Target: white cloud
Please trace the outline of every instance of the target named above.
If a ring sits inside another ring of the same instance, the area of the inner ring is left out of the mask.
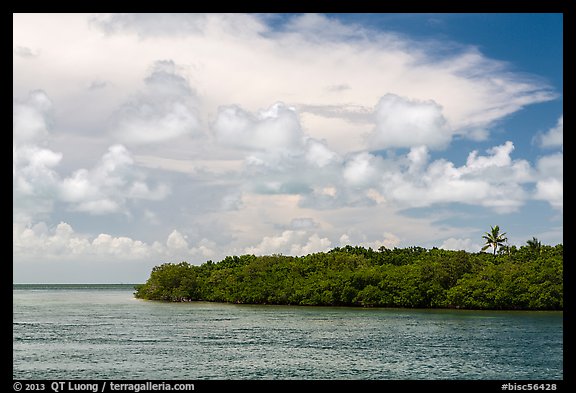
[[[168,236],[166,244],[169,250],[177,250],[175,251],[187,250],[189,246],[185,236],[176,230],[175,230]]]
[[[562,151],[557,153],[541,157],[537,162],[536,169],[536,174],[537,178],[536,185],[536,189],[534,195],[535,199],[547,201],[552,207],[561,211],[563,210],[563,155]]]
[[[106,14],[96,15],[89,18],[91,24],[100,28],[109,34],[118,33],[136,33],[140,38],[151,39],[159,37],[166,37],[172,39],[181,38],[187,35],[201,35],[207,32],[214,31],[218,32],[223,30],[230,34],[237,34],[242,35],[267,31],[267,27],[260,22],[256,17],[250,15],[221,13],[217,14],[189,13],[124,13],[120,14]]]
[[[546,148],[563,147],[563,116],[560,116],[557,122],[556,126],[550,129],[545,133],[537,136],[536,140],[541,147]]]
[[[86,212],[92,214],[106,214],[120,211],[128,200],[134,199],[161,200],[169,194],[170,190],[166,184],[161,184],[151,189],[145,181],[145,176],[133,166],[133,159],[128,150],[123,145],[112,145],[93,169],[88,170],[83,168],[79,169],[63,180],[59,186],[59,196],[62,201],[70,203],[73,210]]]
[[[486,156],[478,156],[478,152],[474,151],[469,154],[466,164],[460,167],[455,167],[453,163],[443,159],[435,160],[425,167],[421,166],[426,161],[426,152],[422,150],[411,150],[408,154],[409,169],[402,172],[387,172],[383,174],[382,192],[385,198],[393,200],[403,206],[427,206],[437,203],[444,203],[455,202],[489,207],[500,212],[508,212],[517,210],[524,203],[528,196],[522,185],[532,180],[532,171],[528,162],[524,160],[512,160],[510,155],[514,148],[512,142],[508,141],[502,145],[486,150],[490,154]]]
[[[49,126],[52,113],[52,102],[45,92],[38,89],[29,93],[24,100],[13,100],[13,213],[14,219],[25,221],[38,214],[46,214],[51,211],[59,179],[58,175],[55,169],[60,163],[63,155],[38,145],[45,144],[49,133]]]
[[[45,139],[48,135],[48,128],[53,105],[51,100],[45,92],[41,90],[35,90],[30,92],[26,98],[22,100],[13,100],[13,142],[18,145],[26,143],[33,143]]]
[[[363,152],[351,157],[345,162],[342,175],[345,181],[353,187],[363,187],[372,185],[374,182],[378,173],[376,168],[378,164],[378,157],[375,156],[369,153]]]
[[[447,147],[451,140],[453,133],[442,113],[442,107],[432,100],[424,101],[407,99],[394,94],[388,93],[381,98],[375,108],[376,125],[372,133],[367,136],[368,149],[375,150],[393,147],[409,147],[424,145],[431,149],[441,149]]]
[[[305,230],[287,230],[276,236],[265,236],[260,243],[255,246],[245,248],[245,253],[258,255],[281,254],[297,256],[305,255],[310,253],[327,251],[331,248],[331,244],[330,240],[326,238],[322,238],[316,233],[311,234]]]
[[[186,79],[179,74],[175,63],[171,60],[163,60],[154,62],[150,75],[145,78],[145,89],[129,101],[123,104],[115,115],[112,131],[121,142],[132,144],[146,144],[162,142],[186,135],[193,135],[199,132],[200,126],[197,113],[197,99],[195,93],[190,87]]]
[[[236,106],[219,107],[218,115],[213,125],[214,132],[217,140],[225,145],[230,145],[242,148],[273,151],[301,149],[303,144],[303,135],[298,117],[294,109],[279,102],[266,109],[259,111],[255,116]]]
[[[57,174],[52,168],[56,167],[62,159],[62,155],[47,149],[43,149],[36,146],[13,146],[13,192],[17,195],[39,195],[43,194],[51,198],[53,189],[58,180]]]
[[[255,114],[250,113],[237,106],[221,107],[212,126],[216,140],[222,145],[231,147],[245,156],[242,176],[245,180],[245,190],[261,193],[289,193],[298,194],[311,192],[312,187],[332,181],[339,176],[342,158],[328,147],[325,142],[311,137],[303,131],[298,114],[295,109],[282,103],[276,103],[268,108],[259,111]]]
[[[548,179],[539,181],[536,185],[536,191],[535,198],[544,200],[550,203],[552,207],[562,210],[563,208],[563,182],[562,180],[551,178],[553,179]]]
[[[425,145],[420,146],[412,147],[407,155],[407,157],[410,163],[408,171],[411,173],[416,173],[420,171],[427,163],[429,159],[428,149]]]
[[[162,251],[163,253],[168,255],[173,259],[178,259],[182,261],[190,261],[190,258],[202,258],[201,261],[196,261],[196,263],[201,263],[205,262],[205,258],[209,258],[215,255],[214,249],[216,245],[215,243],[207,239],[203,239],[194,247],[190,247],[187,236],[177,230],[173,230],[168,237],[166,243],[166,251]]]
[[[563,178],[563,153],[561,152],[556,153],[544,156],[538,159],[536,166],[537,167],[538,175],[544,178],[555,177],[561,179]]]
[[[404,208],[429,206],[438,204],[455,202],[488,207],[498,212],[512,212],[520,208],[529,197],[526,185],[535,181],[534,170],[526,160],[519,159],[513,160],[511,156],[514,149],[512,142],[508,141],[502,145],[487,149],[488,155],[483,156],[474,151],[470,153],[465,165],[458,167],[451,162],[441,158],[430,162],[430,157],[426,146],[413,146],[405,156],[393,156],[385,158],[366,152],[350,155],[333,167],[339,170],[332,173],[311,168],[307,168],[307,178],[325,180],[314,183],[310,181],[310,187],[301,202],[301,206],[316,208],[331,208],[385,203]],[[325,190],[331,190],[328,194]]]
[[[14,218],[25,223],[38,214],[46,214],[52,211],[54,201],[61,201],[69,204],[73,210],[99,214],[117,212],[125,205],[126,201],[133,199],[161,200],[170,192],[168,185],[161,184],[151,189],[145,181],[145,175],[134,167],[132,157],[123,145],[112,145],[91,170],[80,168],[67,177],[63,178],[56,170],[63,158],[62,154],[40,146],[50,137],[49,125],[53,110],[52,101],[44,91],[32,91],[25,100],[13,100],[13,174]]]
[[[135,14],[124,13],[120,14],[109,14],[97,15],[90,18],[90,22],[94,25],[102,29],[109,34],[126,31],[137,33],[140,37],[147,37],[161,35],[180,35],[194,33],[200,33],[206,25],[206,15],[202,14],[176,13],[172,14],[166,13],[141,13]]]
[[[143,258],[149,256],[149,246],[144,243],[143,242],[126,237],[113,237],[108,234],[100,234],[91,242],[90,247],[91,251],[97,255],[109,255],[123,259],[130,259]]]
[[[447,239],[441,244],[439,248],[449,250],[456,250],[454,251],[464,250],[470,252],[477,252],[481,250],[482,246],[478,243],[474,243],[470,238],[456,238],[452,237]]]
[[[322,168],[334,163],[338,163],[340,161],[340,157],[335,152],[330,150],[326,145],[326,144],[311,138],[308,138],[307,143],[305,157],[306,160],[317,167]]]
[[[299,254],[317,251],[346,242],[372,247],[444,242],[445,247],[463,247],[468,244],[457,224],[436,225],[447,217],[422,218],[416,208],[434,206],[450,211],[456,203],[482,207],[497,213],[512,213],[534,199],[543,200],[562,210],[562,155],[549,154],[530,164],[514,148],[515,139],[481,152],[472,150],[464,164],[441,156],[455,138],[488,141],[495,124],[528,105],[553,100],[557,95],[541,80],[516,73],[508,64],[488,58],[473,47],[438,41],[421,42],[396,33],[345,23],[345,19],[315,14],[276,16],[231,14],[14,14],[13,94],[13,119],[13,169],[15,261],[72,255],[111,260],[196,261],[245,252]],[[551,149],[562,145],[563,117],[556,126],[538,138],[538,145]],[[66,221],[90,231],[82,234],[73,231]]]
[[[359,246],[376,250],[383,246],[389,249],[393,249],[399,245],[401,240],[399,236],[391,232],[385,232],[380,234],[380,238],[376,238],[379,234],[372,235],[368,235],[362,231],[352,229],[339,237],[339,245],[342,246],[350,245]]]
[[[27,226],[17,223],[13,223],[13,253],[16,258],[23,256],[36,256],[48,258],[54,255],[67,255],[76,257],[83,254],[90,247],[90,243],[85,237],[74,236],[71,228],[68,224],[61,222],[55,228],[49,229],[43,221],[32,226]]]
[[[344,24],[336,19],[332,19],[320,14],[313,14],[305,14],[297,15],[288,21],[284,27],[285,31],[302,37],[315,42],[334,41],[356,39],[365,39],[369,33],[359,25],[354,25]]]
[[[413,146],[405,156],[392,156],[387,158],[366,152],[354,154],[331,164],[329,170],[312,167],[306,168],[306,175],[301,175],[309,186],[302,194],[301,206],[320,209],[385,203],[404,208],[421,207],[454,202],[488,207],[498,212],[510,212],[518,210],[529,197],[526,186],[535,181],[534,170],[528,161],[520,159],[512,159],[511,155],[514,149],[512,142],[508,141],[502,145],[487,149],[488,155],[479,155],[477,151],[471,151],[465,165],[458,167],[452,162],[441,158],[430,162],[430,157],[426,146]],[[278,188],[283,184],[276,177]]]
[[[139,82],[146,66],[159,59],[171,59],[175,64],[186,65],[186,76],[202,94],[203,109],[213,114],[219,106],[236,104],[251,111],[275,101],[327,107],[372,107],[386,93],[409,98],[400,107],[413,118],[405,123],[413,128],[415,135],[424,135],[438,148],[454,134],[475,138],[489,130],[489,125],[529,104],[552,100],[556,95],[541,81],[511,72],[506,64],[488,58],[472,47],[428,41],[423,43],[395,33],[351,25],[324,15],[294,15],[283,25],[267,24],[266,15],[220,14],[118,14],[90,16],[78,14],[19,14],[14,17],[14,40],[42,50],[43,56],[25,66],[23,59],[15,58],[15,69],[26,70],[15,74],[15,90],[24,85],[43,86],[49,91],[58,91],[58,99],[78,100],[78,91],[73,88],[94,80],[94,67],[101,69],[100,76],[116,88],[97,105],[114,104]],[[165,128],[172,129],[160,121],[170,113],[183,124],[191,114],[169,106],[159,108],[155,101],[154,120]],[[414,140],[394,133],[393,142],[378,139],[381,143],[412,144]],[[442,135],[434,138],[423,129],[419,120],[443,131]],[[128,103],[141,110],[152,99],[137,97]],[[72,53],[78,53],[73,71],[62,59],[69,59]],[[30,25],[44,27],[44,34],[33,34]],[[131,139],[138,139],[126,124]],[[442,126],[442,117],[450,126],[449,130]],[[347,87],[329,91],[326,86]],[[131,56],[125,55],[128,46]],[[89,49],[82,44],[89,41]]]
[[[105,233],[101,233],[93,237],[86,234],[77,233],[68,223],[61,222],[51,229],[45,222],[39,222],[33,225],[17,223],[13,223],[13,257],[22,259],[39,258],[50,260],[77,260],[79,256],[96,261],[101,261],[111,256],[120,261],[159,261],[163,259],[178,262],[186,259],[192,263],[202,263],[208,258],[214,255],[214,243],[204,239],[194,246],[190,247],[185,235],[176,230],[172,231],[167,238],[165,243],[155,242],[151,244],[125,236],[115,236]],[[201,258],[200,262],[190,258]]]
[[[471,152],[467,158],[466,167],[468,171],[474,171],[481,170],[486,168],[495,167],[499,168],[509,166],[511,163],[510,153],[514,150],[514,146],[511,141],[507,141],[504,145],[494,147],[487,150],[487,152],[493,154],[490,156],[484,156],[478,157],[478,152],[476,151]]]
[[[291,255],[305,255],[317,252],[324,252],[328,251],[331,247],[331,241],[326,237],[321,238],[318,234],[314,233],[307,240],[306,244],[302,245],[297,244],[292,246],[291,251]]]

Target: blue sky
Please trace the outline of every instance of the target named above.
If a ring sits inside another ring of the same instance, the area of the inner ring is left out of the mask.
[[[479,251],[483,233],[498,224],[508,235],[510,244],[522,245],[533,236],[550,245],[563,243],[563,69],[562,14],[15,14],[13,18],[13,225],[14,282],[143,282],[155,264],[184,261],[197,264],[241,253],[303,255],[349,244],[376,248],[418,246]]]

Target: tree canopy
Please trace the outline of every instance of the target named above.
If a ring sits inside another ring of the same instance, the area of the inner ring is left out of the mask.
[[[481,251],[483,251],[491,247],[493,250],[493,254],[496,255],[497,249],[500,247],[504,247],[505,243],[507,242],[507,238],[505,237],[506,233],[500,233],[500,229],[498,225],[491,227],[491,231],[486,233],[482,236],[485,240],[485,244]]]
[[[513,245],[506,254],[492,255],[482,252],[453,251],[435,248],[410,247],[389,249],[382,247],[377,250],[355,246],[337,247],[327,252],[315,253],[299,257],[279,255],[256,256],[252,255],[228,256],[218,263],[208,261],[201,265],[165,263],[154,267],[147,282],[136,287],[135,297],[143,299],[170,301],[211,301],[237,303],[263,304],[389,307],[559,310],[563,308],[563,245],[553,246],[540,245],[537,252],[529,245],[517,248]]]

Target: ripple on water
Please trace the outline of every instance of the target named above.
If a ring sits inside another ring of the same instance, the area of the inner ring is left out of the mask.
[[[153,302],[134,302],[131,289],[121,290],[91,289],[51,291],[45,288],[41,291],[17,290],[13,298],[13,379],[109,379],[113,378],[134,379],[508,379],[562,379],[562,313],[460,312],[456,310],[419,310],[265,306],[249,306],[209,303],[170,304]]]

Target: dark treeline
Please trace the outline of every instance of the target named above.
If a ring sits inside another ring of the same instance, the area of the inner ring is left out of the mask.
[[[347,246],[326,252],[297,257],[280,255],[258,256],[251,255],[229,256],[217,263],[209,261],[197,267],[184,262],[177,264],[167,263],[154,267],[146,283],[136,287],[135,297],[145,299],[171,301],[195,301],[199,300],[236,303],[263,304],[438,308],[559,310],[563,308],[563,245],[550,246],[544,245],[529,245],[518,248],[514,246],[497,255],[483,252],[474,253],[417,247],[373,250],[369,248]]]

